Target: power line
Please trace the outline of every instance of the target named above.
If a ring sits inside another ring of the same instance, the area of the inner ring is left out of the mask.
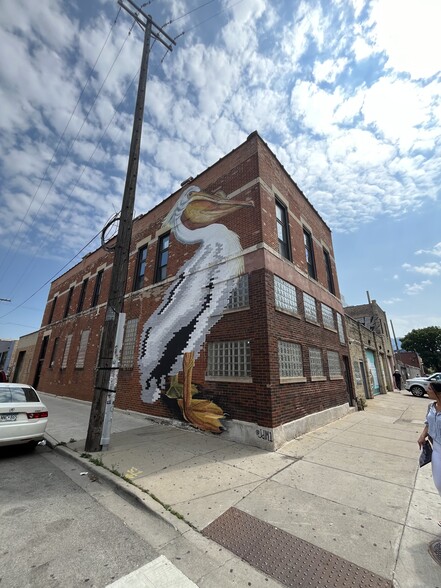
[[[8,256],[16,242],[17,239],[20,234],[26,219],[29,213],[33,203],[39,191],[42,184],[46,178],[53,161],[66,132],[71,122],[87,86],[92,77],[92,75],[98,62],[109,39],[113,29],[118,19],[121,9],[119,8],[108,34],[91,70],[85,84],[82,89],[78,99],[67,123],[58,141],[49,163],[32,197],[18,230],[15,234],[11,243],[2,260],[0,260],[0,266]],[[9,264],[5,269],[5,274],[11,263],[12,259],[10,259]],[[37,213],[41,210],[41,205]],[[34,220],[31,225],[31,228],[33,226]],[[15,250],[16,253],[18,247]]]
[[[94,237],[61,268],[43,284],[32,294],[26,299],[21,303],[5,314],[0,316],[0,320],[7,316],[11,314],[20,308],[30,300],[48,284],[52,281],[73,261],[94,241],[97,237],[101,235],[101,229]]]

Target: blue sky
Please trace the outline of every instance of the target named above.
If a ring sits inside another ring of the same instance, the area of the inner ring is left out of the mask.
[[[152,47],[135,214],[144,213],[172,192],[188,177],[197,175],[257,130],[332,229],[341,292],[347,305],[364,304],[367,290],[392,319],[398,338],[415,328],[441,324],[440,296],[441,276],[440,186],[441,182],[441,37],[438,30],[441,19],[440,0],[277,0],[154,0],[145,8],[161,26],[173,37],[180,35],[171,54],[158,43]],[[0,15],[0,205],[0,297],[12,300],[0,303],[0,338],[16,338],[39,328],[51,280],[99,245],[99,231],[120,205],[124,186],[136,85],[142,47],[142,32],[114,0],[40,0],[2,1]]]

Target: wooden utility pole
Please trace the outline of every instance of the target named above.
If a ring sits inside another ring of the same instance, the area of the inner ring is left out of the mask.
[[[132,0],[126,0],[134,9],[126,5],[123,0],[118,0],[118,4],[128,12],[144,30],[144,40],[140,73],[133,125],[129,158],[117,237],[114,255],[109,296],[106,309],[105,320],[99,353],[99,357],[85,450],[89,452],[101,451],[104,416],[107,411],[112,412],[115,395],[119,365],[118,357],[119,353],[115,350],[118,322],[121,326],[120,314],[123,310],[124,298],[127,279],[128,264],[132,230],[132,223],[136,189],[146,89],[151,37],[153,37],[171,51],[175,41],[165,33],[153,21],[150,15],[145,14]]]

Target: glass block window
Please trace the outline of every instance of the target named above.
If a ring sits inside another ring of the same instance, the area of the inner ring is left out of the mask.
[[[280,377],[303,377],[303,365],[301,348],[299,344],[283,341],[279,341],[278,345],[279,359],[279,369]]]
[[[324,376],[323,362],[322,357],[322,353],[320,349],[316,348],[309,348],[309,354],[310,368],[311,376]]]
[[[335,323],[334,319],[333,310],[329,307],[326,305],[322,303],[321,307],[322,311],[323,325],[329,328],[334,329],[335,329]]]
[[[248,274],[243,274],[238,279],[237,284],[230,297],[229,303],[226,308],[230,310],[249,306],[249,287]]]
[[[207,376],[220,377],[250,377],[251,373],[251,364],[250,345],[249,341],[229,341],[227,342],[216,342],[208,344],[208,353]]]
[[[138,320],[137,318],[126,321],[124,336],[121,359],[121,368],[125,369],[129,369],[133,368],[134,362],[134,356],[136,340]]]
[[[291,284],[283,280],[279,277],[275,275],[274,277],[275,305],[277,309],[283,310],[294,313],[298,312],[297,303],[296,288]]]
[[[327,354],[328,359],[329,375],[332,376],[341,376],[342,374],[341,369],[340,358],[338,352],[330,351],[328,351]]]
[[[340,342],[343,344],[345,344],[345,337],[342,319],[341,315],[338,312],[337,314],[337,326],[339,337]]]
[[[305,318],[311,321],[316,322],[317,322],[317,314],[316,303],[315,299],[311,296],[305,293],[303,293],[304,306],[305,312]]]
[[[68,358],[71,345],[72,338],[72,334],[67,336],[65,344],[63,356],[61,365],[61,369],[65,369],[67,366]]]
[[[86,330],[81,333],[81,335],[80,346],[79,346],[77,358],[76,363],[76,368],[83,368],[84,366],[87,347],[89,337],[90,333],[90,330]]]

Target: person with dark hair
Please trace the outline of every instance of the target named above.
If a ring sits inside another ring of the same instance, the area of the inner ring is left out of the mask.
[[[393,374],[394,378],[395,384],[396,389],[401,390],[401,373],[396,369]]]
[[[432,475],[434,483],[441,496],[441,382],[431,382],[427,392],[429,398],[434,401],[429,404],[426,417],[424,429],[418,439],[420,450],[429,436],[431,438],[433,447],[432,460]],[[441,527],[441,520],[437,523]]]

